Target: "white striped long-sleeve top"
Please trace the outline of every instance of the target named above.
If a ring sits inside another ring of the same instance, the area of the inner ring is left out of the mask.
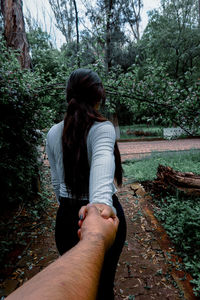
[[[111,122],[107,121],[103,122],[95,122],[89,131],[87,138],[87,150],[90,169],[89,188],[89,202],[94,203],[101,203],[109,205],[113,208],[112,195],[116,192],[116,188],[114,184],[115,161],[114,156],[114,147],[116,136],[114,128]],[[47,135],[46,149],[50,165],[52,181],[57,200],[59,201],[59,196],[72,198],[71,194],[67,190],[64,179],[63,153],[62,152],[62,135],[64,123],[63,121],[51,127]]]

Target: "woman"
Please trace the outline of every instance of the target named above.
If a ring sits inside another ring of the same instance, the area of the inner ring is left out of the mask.
[[[105,102],[105,92],[101,81],[98,75],[93,71],[86,69],[76,69],[70,76],[67,85],[66,93],[68,105],[66,115],[63,121],[53,126],[48,133],[47,138],[47,152],[51,169],[52,182],[57,199],[60,204],[57,213],[55,235],[56,243],[58,250],[61,255],[75,245],[78,241],[77,231],[78,229],[78,213],[80,209],[80,219],[84,218],[84,207],[89,202],[94,203],[101,213],[102,217],[108,218],[117,214],[120,222],[115,242],[107,254],[105,260],[101,275],[98,298],[102,300],[108,299],[110,300],[114,299],[113,287],[115,274],[117,263],[125,241],[126,233],[126,224],[124,214],[121,206],[115,193],[116,189],[113,182],[114,178],[119,186],[122,182],[122,171],[120,155],[115,139],[115,131],[113,125],[102,116],[98,111],[100,104]]]

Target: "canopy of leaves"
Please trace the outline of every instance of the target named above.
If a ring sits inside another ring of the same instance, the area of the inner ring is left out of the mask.
[[[157,62],[164,62],[168,67],[168,71],[173,77],[177,78],[186,72],[190,68],[196,67],[196,77],[199,77],[200,55],[200,32],[198,24],[197,1],[189,0],[179,1],[181,0],[170,1],[162,1],[162,5],[161,9],[152,11],[149,16],[150,18],[149,22],[142,39],[147,57],[150,57],[157,60]]]

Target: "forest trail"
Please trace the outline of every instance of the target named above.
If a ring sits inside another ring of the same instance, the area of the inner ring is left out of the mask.
[[[173,253],[173,249],[167,237],[160,226],[153,217],[153,207],[151,202],[151,198],[140,185],[136,186],[127,183],[125,178],[123,187],[117,192],[125,212],[128,227],[127,238],[119,263],[116,275],[115,286],[116,300],[130,299],[143,300],[156,299],[169,300],[184,299],[191,300],[196,299],[192,294],[188,276],[181,271],[177,271],[177,264],[175,268],[171,257],[176,260]],[[6,296],[53,261],[58,257],[54,239],[54,229],[57,206],[50,182],[50,173],[48,161],[44,159],[43,169],[48,184],[47,188],[50,195],[49,206],[42,219],[30,225],[35,229],[31,231],[31,236],[24,250],[19,253],[14,263],[14,267],[7,271],[7,278],[1,285],[0,296]],[[143,153],[144,146],[142,141],[137,143],[119,143],[119,147],[123,158],[127,154],[132,157],[138,153],[133,153],[140,143],[141,150],[137,150]],[[200,149],[200,139],[190,140],[190,149],[195,148]],[[20,210],[21,218],[26,213]],[[12,252],[9,257],[12,259]],[[187,148],[178,150],[188,150]],[[152,142],[149,142],[149,148]],[[174,145],[176,143],[169,143]]]

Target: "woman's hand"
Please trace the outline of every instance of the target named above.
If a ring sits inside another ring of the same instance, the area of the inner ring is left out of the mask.
[[[116,217],[116,215],[113,210],[112,207],[109,206],[105,204],[95,203],[93,203],[94,207],[95,205],[96,207],[100,213],[102,217],[107,219],[111,217],[112,218]]]
[[[80,240],[86,239],[87,240],[103,243],[105,252],[107,250],[108,250],[113,243],[115,239],[117,230],[119,223],[117,216],[109,218],[105,218],[101,217],[99,211],[95,205],[96,204],[90,204],[86,206],[86,216],[85,220],[81,221],[81,225],[78,231],[78,235]]]
[[[95,203],[92,204],[98,209],[98,210],[101,216],[106,219],[111,218],[115,218],[116,216],[116,215],[113,210],[112,207],[109,206],[105,204]],[[82,206],[80,210],[79,211],[79,215],[80,221],[79,220],[79,225],[80,227],[82,223],[86,216],[87,212],[87,206]]]

